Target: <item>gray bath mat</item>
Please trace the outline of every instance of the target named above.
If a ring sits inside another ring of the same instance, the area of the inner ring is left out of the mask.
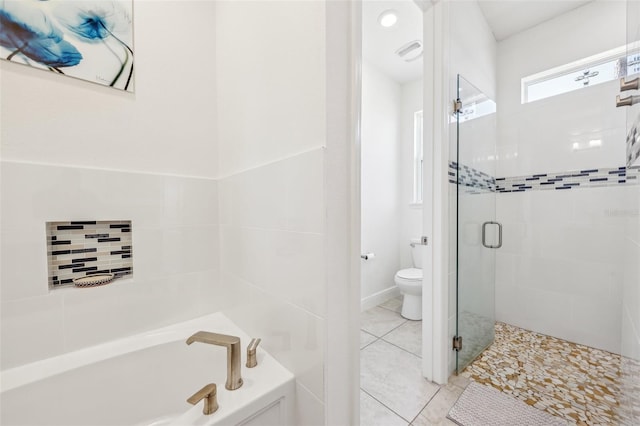
[[[448,413],[447,417],[454,422],[462,426],[554,426],[567,426],[566,421],[530,406],[523,402],[503,393],[496,389],[473,382],[471,382]]]

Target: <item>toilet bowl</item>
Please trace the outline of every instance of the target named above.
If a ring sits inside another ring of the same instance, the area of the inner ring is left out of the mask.
[[[418,239],[412,239],[411,244],[412,259],[414,267],[400,270],[395,275],[394,280],[400,291],[403,296],[403,301],[401,315],[405,318],[412,320],[422,320],[422,284],[423,272],[421,268],[422,262],[421,252],[423,248]]]

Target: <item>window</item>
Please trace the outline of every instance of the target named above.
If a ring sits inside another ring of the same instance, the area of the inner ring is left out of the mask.
[[[526,77],[521,80],[522,95],[521,100],[522,104],[554,96],[603,83],[640,72],[640,53],[627,54],[627,45],[557,67]]]
[[[464,99],[462,109],[458,112],[452,111],[450,119],[450,123],[454,123],[459,119],[461,124],[462,123],[496,113],[496,103],[490,99],[483,93],[480,93],[469,99]]]
[[[421,204],[423,200],[423,169],[424,165],[423,158],[423,111],[418,111],[414,113],[414,179],[413,202],[415,204]]]

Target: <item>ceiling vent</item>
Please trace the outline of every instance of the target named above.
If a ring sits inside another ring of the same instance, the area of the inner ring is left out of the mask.
[[[418,59],[422,56],[423,50],[422,42],[419,40],[414,40],[404,45],[397,49],[395,53],[406,62],[410,62],[414,61]]]

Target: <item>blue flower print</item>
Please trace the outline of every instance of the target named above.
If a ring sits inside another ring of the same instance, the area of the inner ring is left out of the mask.
[[[129,31],[131,23],[131,19],[119,3],[102,0],[98,1],[92,0],[62,2],[53,10],[57,20],[65,27],[75,35],[87,42],[99,42],[111,36],[117,39],[124,44],[118,37],[125,35]]]
[[[111,81],[110,86],[114,86],[120,79],[128,63],[130,64],[128,76],[124,83],[125,91],[129,86],[133,73],[133,51],[129,45],[123,41],[124,36],[128,36],[131,28],[131,18],[119,2],[104,0],[61,1],[54,9],[54,14],[58,22],[80,40],[90,43],[104,43],[106,47],[119,61],[119,65]],[[113,40],[123,48],[122,53],[116,53],[109,44],[109,40]]]
[[[4,47],[13,52],[5,59],[10,60],[16,55],[20,55],[51,68],[66,67],[77,65],[82,59],[80,52],[70,43],[64,40],[61,31],[54,27],[42,12],[36,9],[23,7],[20,3],[12,2],[10,8],[3,3],[0,13],[0,46]]]

